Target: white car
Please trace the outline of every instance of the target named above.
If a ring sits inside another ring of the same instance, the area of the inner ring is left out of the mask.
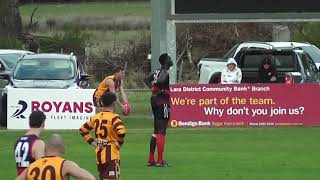
[[[244,42],[236,45],[232,48],[221,58],[202,58],[198,64],[198,68],[199,84],[216,83],[220,82],[220,77],[221,71],[226,67],[227,59],[236,57],[237,53],[242,50],[250,48],[251,49],[288,49],[303,50],[314,62],[319,69],[320,65],[320,49],[317,47],[309,43],[295,42]]]
[[[21,50],[5,49],[0,49],[0,73],[7,72],[5,73],[11,72],[17,62],[23,55],[28,54],[33,54],[32,52],[28,51]]]

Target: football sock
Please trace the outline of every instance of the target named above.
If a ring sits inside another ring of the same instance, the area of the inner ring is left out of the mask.
[[[165,143],[165,135],[164,135],[160,133],[158,133],[157,136],[156,140],[158,149],[158,161],[156,162],[161,163],[163,162],[163,154]]]
[[[151,137],[150,142],[150,146],[149,161],[147,162],[154,162],[154,154],[157,143],[156,145],[156,136],[154,133]]]

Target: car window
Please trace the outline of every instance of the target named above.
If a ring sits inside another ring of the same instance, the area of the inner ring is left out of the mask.
[[[309,54],[302,53],[304,54],[299,54],[300,57],[303,65],[304,69],[309,72],[316,73],[318,72],[317,68],[314,62],[309,55]]]
[[[307,59],[307,57],[305,55],[301,54],[299,54],[302,64],[304,69],[307,70],[309,69],[309,65]]]
[[[33,59],[31,60],[25,60],[18,62],[16,67],[14,71],[14,79],[25,80],[66,80],[73,79],[75,75],[75,64],[74,62],[69,60],[65,60],[41,59]]]
[[[300,48],[306,52],[311,58],[315,63],[320,63],[320,49],[314,46],[303,46],[299,48],[300,50]]]
[[[14,67],[18,60],[22,55],[23,54],[17,53],[13,53],[9,54],[1,54],[0,56],[6,64],[10,70],[11,69]]]
[[[229,50],[223,57],[223,59],[228,59],[232,57],[234,57],[237,47],[238,49],[239,44],[237,45],[236,45]]]
[[[242,68],[246,68],[251,69],[256,71],[261,65],[262,61],[267,57],[268,57],[271,59],[271,63],[276,66],[277,69],[283,69],[292,70],[297,69],[297,67],[295,59],[293,55],[245,55],[241,63]]]

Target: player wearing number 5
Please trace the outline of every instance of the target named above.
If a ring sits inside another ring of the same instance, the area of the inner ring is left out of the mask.
[[[69,179],[69,177],[74,177],[78,179],[85,180],[94,180],[95,178],[87,171],[81,168],[75,163],[71,161],[62,158],[65,152],[65,149],[63,139],[60,135],[56,134],[52,134],[49,138],[47,143],[45,147],[46,156],[41,158],[30,165],[20,176],[15,179],[18,180],[35,180],[33,179],[42,180],[62,180]]]
[[[96,158],[96,162],[99,173],[100,180],[118,179],[120,175],[120,148],[124,141],[126,131],[124,125],[120,119],[119,115],[115,114],[114,112],[116,104],[116,95],[111,92],[107,92],[102,95],[101,99],[103,107],[101,112],[94,115],[91,119],[81,126],[80,131],[81,136],[91,145],[95,146]],[[94,128],[94,133],[96,138],[95,141],[92,137],[88,132]]]
[[[40,135],[44,128],[44,124],[46,117],[42,111],[35,111],[30,114],[29,118],[29,122],[30,130],[23,136],[17,140],[15,144],[14,151],[15,158],[17,170],[18,175],[20,175],[30,164],[44,156],[45,143],[40,139]]]

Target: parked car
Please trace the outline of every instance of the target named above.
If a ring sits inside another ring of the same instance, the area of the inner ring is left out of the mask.
[[[0,121],[3,126],[6,126],[7,98],[7,90],[11,88],[30,88],[53,89],[74,89],[87,88],[88,86],[89,75],[85,73],[81,64],[73,54],[68,55],[66,54],[29,54],[23,56],[16,64],[14,68],[11,73],[6,73],[0,74],[0,79],[4,79],[8,80],[8,84],[5,88],[2,97],[2,104],[1,121]]]
[[[272,64],[276,67],[277,71],[277,83],[319,83],[320,81],[319,71],[314,63],[311,59],[308,54],[303,51],[299,50],[286,49],[280,50],[272,49],[268,50],[258,49],[247,49],[239,51],[235,58],[242,73],[242,83],[256,83],[259,81],[258,76],[259,68],[263,60],[267,57],[270,59]]]
[[[81,64],[76,58],[73,54],[69,55],[63,54],[35,54],[33,55],[26,55],[21,58],[17,63],[11,74],[4,74],[0,75],[0,78],[9,80],[9,85],[5,88],[44,88],[59,89],[82,88],[86,88],[88,84],[89,75],[85,73]]]
[[[17,62],[23,55],[28,54],[33,54],[32,52],[21,50],[2,49],[1,49],[0,50],[0,74],[10,74],[12,70]]]
[[[320,65],[320,49],[313,45],[309,43],[291,42],[245,42],[236,45],[232,48],[221,58],[209,58],[211,57],[202,58],[198,64],[198,71],[199,83],[217,83],[220,79],[220,75],[221,71],[225,66],[229,58],[235,58],[240,51],[246,49],[288,49],[303,50],[308,56],[314,62],[319,69]]]

